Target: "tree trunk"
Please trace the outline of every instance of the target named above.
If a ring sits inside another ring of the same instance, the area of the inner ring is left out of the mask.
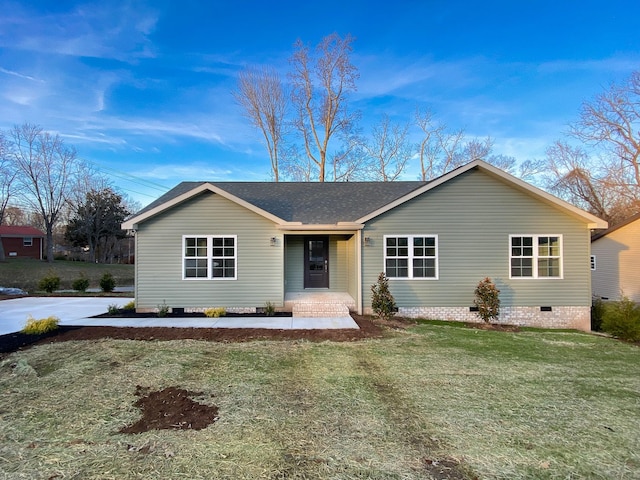
[[[52,226],[47,224],[46,228],[47,250],[46,248],[47,254],[47,262],[49,263],[53,263],[54,261],[54,250],[53,237]]]

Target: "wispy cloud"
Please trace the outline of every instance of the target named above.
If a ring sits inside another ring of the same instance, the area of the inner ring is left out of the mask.
[[[0,46],[9,49],[27,50],[35,53],[116,59],[126,61],[132,61],[138,58],[154,56],[154,48],[147,35],[152,32],[158,17],[157,13],[143,4],[136,2],[123,2],[89,3],[67,10],[43,14],[18,2],[6,1],[1,4],[3,14],[0,18]]]

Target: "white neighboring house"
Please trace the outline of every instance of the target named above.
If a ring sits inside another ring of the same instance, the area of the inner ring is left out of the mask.
[[[623,295],[640,304],[640,213],[630,218],[622,224],[615,226],[596,235],[592,238],[591,255],[592,291],[593,295],[606,300],[619,300]]]

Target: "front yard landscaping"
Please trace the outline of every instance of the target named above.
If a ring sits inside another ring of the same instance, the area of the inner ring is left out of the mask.
[[[634,345],[584,333],[528,330],[509,332],[477,329],[443,322],[426,322],[354,341],[290,338],[219,338],[148,341],[101,338],[44,343],[5,356],[0,362],[0,478],[50,479],[59,478],[108,479],[162,478],[219,479],[291,478],[352,479],[594,479],[640,479],[640,349]],[[163,427],[153,427],[150,413],[175,402],[181,406],[175,421]],[[189,423],[191,409],[198,419],[210,414],[208,425]]]

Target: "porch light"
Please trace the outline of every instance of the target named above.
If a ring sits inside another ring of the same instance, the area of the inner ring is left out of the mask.
[[[369,237],[365,237],[364,240],[364,245],[368,247],[372,245],[372,239]]]
[[[270,240],[270,246],[276,246],[276,237],[271,237]]]

